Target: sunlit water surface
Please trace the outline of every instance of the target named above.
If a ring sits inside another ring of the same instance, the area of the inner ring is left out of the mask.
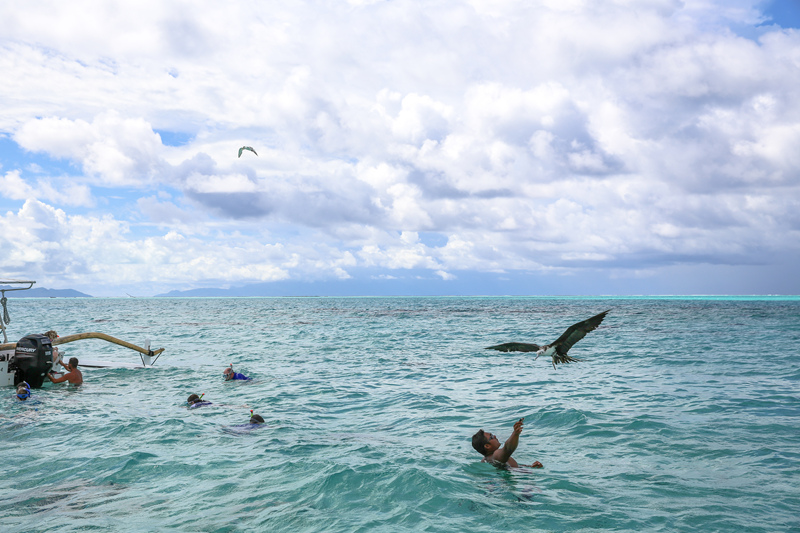
[[[97,330],[140,345],[147,337],[166,350],[152,370],[86,369],[82,388],[48,384],[27,403],[17,402],[5,388],[0,417],[0,528],[4,531],[433,531],[437,532],[584,531],[800,531],[800,298],[643,299],[631,298],[362,298],[130,299],[9,299],[12,339],[54,328],[63,335]],[[484,350],[486,346],[512,340],[550,342],[572,323],[611,308],[603,324],[569,352],[584,361],[554,369],[546,359]],[[469,444],[471,435],[480,428],[508,437],[513,422],[523,416],[526,426],[515,456],[520,463],[542,461],[544,470],[503,471],[482,463]],[[63,345],[65,355],[121,362],[138,362],[137,353],[96,339]],[[255,378],[252,382],[223,382],[222,371],[228,365]],[[185,402],[190,393],[204,393],[211,406],[188,411]],[[266,426],[250,432],[238,426],[247,423],[251,408],[267,420]]]

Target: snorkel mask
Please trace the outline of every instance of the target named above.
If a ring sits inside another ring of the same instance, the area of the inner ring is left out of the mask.
[[[264,422],[263,418],[259,415],[255,415],[253,410],[251,408],[250,413],[250,419],[249,423],[252,424],[256,425],[263,424]]]
[[[17,398],[21,401],[25,401],[26,399],[30,398],[31,394],[29,386],[26,382],[22,382],[18,388],[16,394]],[[24,384],[24,390],[22,388]]]
[[[189,405],[193,405],[197,403],[201,402],[204,395],[204,393],[203,393],[200,395],[195,399],[191,400],[187,400],[187,402]]]
[[[226,368],[223,372],[223,376],[226,381],[232,379],[234,375],[234,372],[232,368],[232,363],[231,363],[228,368]]]

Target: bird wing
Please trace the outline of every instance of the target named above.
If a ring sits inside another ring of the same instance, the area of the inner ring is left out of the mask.
[[[585,336],[588,332],[592,331],[598,327],[605,317],[609,310],[607,310],[590,318],[572,325],[553,343],[549,346],[555,346],[556,350],[559,355],[565,356],[571,347]]]
[[[246,148],[244,147],[240,147],[238,151],[238,156],[240,159],[243,150]]]
[[[256,150],[252,148],[248,148],[257,156],[258,155],[256,151],[254,151]]]
[[[535,344],[527,343],[513,342],[510,342],[484,348],[487,349],[492,349],[497,350],[503,352],[534,352],[539,350],[540,346]]]

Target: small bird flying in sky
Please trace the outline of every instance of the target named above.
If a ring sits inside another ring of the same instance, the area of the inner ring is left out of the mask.
[[[253,148],[249,146],[242,146],[244,147],[239,148],[238,155],[239,159],[241,157],[243,150],[248,150],[253,152],[256,156],[258,155],[254,148]]]
[[[610,310],[607,310],[590,318],[572,325],[553,343],[540,346],[536,344],[529,343],[511,342],[488,347],[485,349],[492,349],[504,352],[536,352],[536,360],[540,355],[551,356],[554,369],[559,364],[574,362],[580,360],[566,355],[569,349],[589,332],[597,328]]]

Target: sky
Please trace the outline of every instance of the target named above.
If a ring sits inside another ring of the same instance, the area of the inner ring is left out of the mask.
[[[32,279],[38,287],[78,290],[94,296],[145,296],[206,288],[234,289],[244,294],[387,295],[400,294],[550,295],[659,294],[800,294],[800,0],[456,0],[198,1],[0,1],[0,279]]]

